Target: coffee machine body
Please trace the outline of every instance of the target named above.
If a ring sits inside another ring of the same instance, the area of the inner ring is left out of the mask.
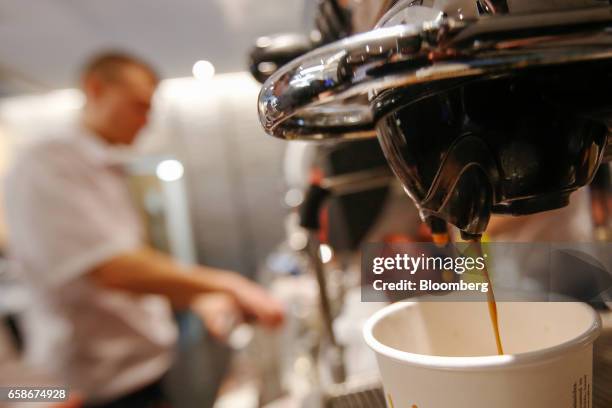
[[[285,65],[264,84],[259,99],[260,120],[269,134],[286,139],[331,140],[338,141],[377,136],[388,162],[425,219],[434,216],[445,220],[458,227],[467,238],[482,235],[493,212],[519,216],[566,206],[570,193],[591,182],[599,165],[612,156],[610,131],[612,120],[612,7],[598,0],[536,1],[453,0],[443,1],[399,1],[380,18],[375,29],[317,49]]]

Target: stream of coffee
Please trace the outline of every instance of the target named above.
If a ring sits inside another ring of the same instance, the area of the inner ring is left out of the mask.
[[[497,351],[499,355],[503,355],[504,353],[503,347],[500,334],[498,317],[497,304],[495,298],[493,286],[488,271],[486,264],[483,270],[484,279],[485,278],[488,284],[487,300],[490,318],[494,333],[496,343]],[[476,245],[479,257],[483,254],[482,247],[480,239],[471,241]]]
[[[493,286],[485,262],[485,266],[483,270],[483,274],[488,284],[487,300],[490,318],[494,333],[498,355],[503,355],[504,353],[503,347],[500,334],[498,316],[497,306],[495,298]],[[432,233],[432,239],[435,244],[443,246],[449,242],[450,238],[449,233],[446,232],[442,233]],[[480,238],[469,241],[476,246],[477,255],[482,257],[483,253]]]

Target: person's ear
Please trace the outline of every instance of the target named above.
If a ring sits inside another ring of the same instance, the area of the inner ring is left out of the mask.
[[[104,90],[104,83],[101,78],[97,75],[90,74],[83,78],[82,83],[82,87],[85,94],[88,99],[92,100],[96,100],[100,98]]]

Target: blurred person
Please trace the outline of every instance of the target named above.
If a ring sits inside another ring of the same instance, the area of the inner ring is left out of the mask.
[[[130,146],[146,123],[158,77],[149,65],[127,54],[107,53],[92,59],[83,69],[81,83],[86,101],[78,122],[67,131],[46,136],[21,151],[7,175],[4,194],[10,254],[23,271],[24,280],[34,293],[35,302],[24,318],[27,363],[44,364],[51,373],[84,398],[86,407],[147,407],[170,406],[161,384],[172,363],[177,331],[171,310],[191,310],[200,316],[212,335],[222,339],[228,333],[233,320],[249,317],[271,328],[283,320],[283,308],[264,289],[236,273],[210,267],[182,265],[167,255],[146,245],[138,213],[132,205],[122,167],[112,154],[117,146]]]

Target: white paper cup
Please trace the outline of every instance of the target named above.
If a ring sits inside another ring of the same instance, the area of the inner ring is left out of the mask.
[[[601,322],[597,313],[586,304],[571,302],[542,303],[522,302],[498,302],[498,311],[501,335],[506,354],[497,356],[494,335],[489,316],[487,304],[483,302],[431,302],[400,302],[386,307],[375,314],[367,321],[364,330],[365,341],[376,353],[378,365],[389,408],[590,408],[592,404],[592,363],[593,343],[601,329]]]

